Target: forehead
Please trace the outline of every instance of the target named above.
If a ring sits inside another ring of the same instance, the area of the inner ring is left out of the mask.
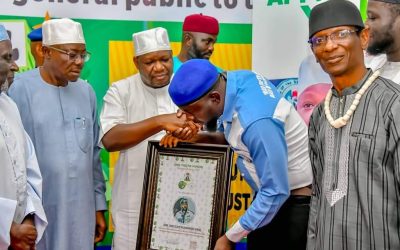
[[[167,57],[171,57],[172,59],[172,52],[169,50],[165,50],[161,51],[157,51],[144,54],[137,57],[140,60],[156,60],[163,59]]]
[[[54,47],[65,50],[82,51],[86,50],[86,45],[84,44],[79,44],[75,43],[73,44],[65,44],[53,45],[53,47]]]
[[[313,37],[315,37],[327,35],[337,31],[348,29],[354,29],[354,26],[336,26],[338,27],[334,27],[322,30],[314,34]]]
[[[314,98],[317,97],[325,97],[326,94],[331,87],[331,84],[325,83],[317,83],[319,84],[314,84],[306,88],[300,95],[298,99],[299,102],[304,99]]]
[[[373,12],[379,13],[381,14],[390,12],[390,4],[379,1],[368,0],[368,11]]]
[[[206,94],[205,96],[204,96],[198,100],[185,106],[181,106],[180,108],[186,112],[190,113],[195,116],[197,112],[201,111],[205,103],[207,96]]]
[[[193,36],[197,39],[205,40],[212,39],[210,40],[215,40],[217,39],[217,35],[215,35],[199,32],[192,32]]]

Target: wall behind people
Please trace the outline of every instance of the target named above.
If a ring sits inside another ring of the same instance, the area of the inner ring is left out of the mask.
[[[29,44],[25,39],[32,27],[43,22],[46,11],[51,13],[52,18],[63,17],[72,17],[77,21],[81,23],[84,31],[88,50],[92,53],[90,61],[86,63],[81,76],[93,86],[97,96],[98,110],[101,109],[102,99],[108,88],[110,83],[136,73],[136,69],[133,65],[132,33],[160,26],[165,27],[168,31],[172,45],[174,55],[179,53],[181,37],[182,21],[186,15],[194,13],[202,13],[218,17],[220,23],[220,34],[211,61],[223,69],[227,70],[242,69],[251,69],[251,11],[244,1],[236,6],[229,8],[223,4],[219,7],[214,5],[207,9],[198,7],[194,4],[190,7],[186,7],[178,14],[170,9],[166,12],[159,6],[154,7],[148,6],[146,13],[156,13],[160,16],[143,15],[143,6],[130,6],[137,15],[124,16],[127,10],[116,10],[111,4],[107,7],[114,10],[112,15],[104,14],[103,10],[108,6],[93,6],[89,12],[86,8],[89,6],[85,4],[78,5],[67,2],[61,3],[41,3],[29,1],[14,1],[10,3],[1,2],[0,7],[4,15],[0,15],[0,23],[6,23],[10,32],[17,34],[14,39],[19,42],[16,48],[20,55],[18,63],[23,66],[22,71],[34,68],[34,60],[29,51]],[[232,171],[232,181],[229,205],[229,223],[235,222],[238,218],[251,203],[251,192],[246,182],[242,178],[235,166]],[[114,167],[118,154],[109,154],[103,150],[102,155],[103,172],[107,179],[107,199],[111,200],[111,184],[113,180]],[[98,250],[103,249],[110,249],[113,228],[110,227],[105,240],[98,246]],[[106,19],[122,19],[120,20],[103,20]],[[15,3],[21,4],[16,7]],[[74,7],[73,12],[69,9]],[[134,16],[135,20],[131,20]]]
[[[254,1],[253,16],[253,41],[252,58],[253,70],[266,76],[275,84],[284,96],[295,105],[300,97],[302,91],[310,85],[322,83],[326,84],[330,84],[329,79],[319,66],[319,64],[315,65],[315,59],[307,42],[308,38],[308,19],[311,9],[317,4],[326,0],[297,0],[293,1],[275,0],[269,0],[265,1]],[[367,0],[350,0],[359,7],[362,14],[365,20],[366,12]],[[301,63],[303,66],[302,71],[308,71],[308,75],[307,79],[298,79],[299,75],[299,70]],[[310,64],[310,70],[306,69],[305,63],[311,56],[314,64]],[[302,85],[297,88],[298,80],[302,81]],[[305,83],[304,81],[309,79],[315,79],[315,82],[310,81]],[[311,112],[307,111],[309,114],[305,115],[307,121]],[[328,88],[324,87],[325,94]],[[314,70],[319,67],[319,72]],[[273,57],[273,61],[268,59]],[[318,72],[313,75],[313,72]]]

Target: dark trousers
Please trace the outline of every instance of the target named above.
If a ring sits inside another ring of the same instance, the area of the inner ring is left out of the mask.
[[[302,250],[306,249],[308,221],[310,204],[310,196],[305,196],[297,195],[295,196],[290,196],[287,201],[283,204],[281,208],[273,219],[269,224],[250,233],[247,237],[247,250]]]

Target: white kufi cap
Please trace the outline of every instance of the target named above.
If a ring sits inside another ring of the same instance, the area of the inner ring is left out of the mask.
[[[132,34],[133,42],[134,46],[135,56],[138,56],[152,52],[159,51],[167,50],[171,50],[168,34],[166,29],[160,27],[152,29]]]
[[[85,41],[81,24],[70,19],[66,18],[60,19],[52,19],[44,22],[42,26],[43,39],[42,43],[45,45],[70,44],[75,43],[81,44],[85,44]]]

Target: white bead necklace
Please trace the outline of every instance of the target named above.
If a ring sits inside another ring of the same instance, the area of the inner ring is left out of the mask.
[[[359,103],[361,98],[366,91],[369,87],[379,75],[381,71],[377,70],[372,74],[361,88],[356,94],[355,98],[349,109],[347,111],[343,116],[338,118],[335,121],[333,118],[330,109],[330,103],[332,96],[332,90],[329,90],[325,99],[324,105],[324,109],[326,117],[331,126],[335,128],[340,128],[346,125],[349,120],[356,109]]]

